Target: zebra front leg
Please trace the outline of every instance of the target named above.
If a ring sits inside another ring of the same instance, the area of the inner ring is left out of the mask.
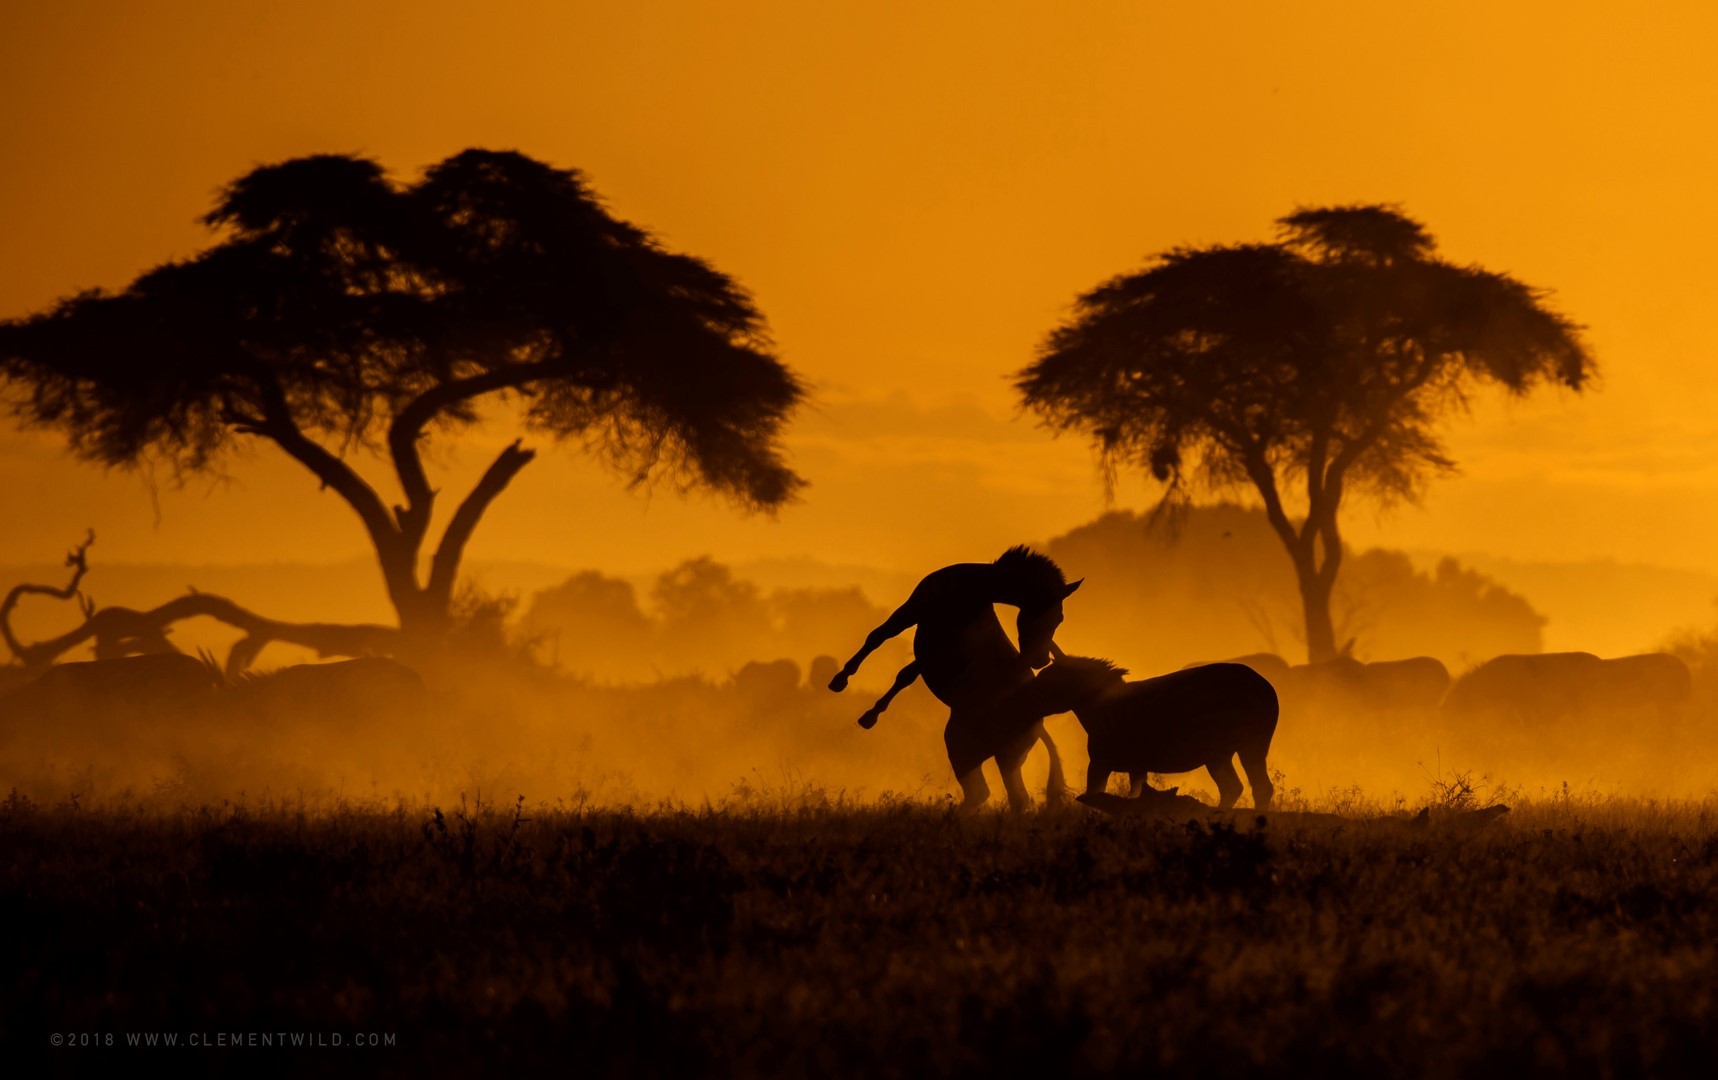
[[[1023,765],[1031,749],[1035,745],[1042,730],[1041,725],[1035,725],[1026,734],[1003,749],[995,758],[1004,783],[1011,810],[1015,812],[1024,812],[1032,807],[1032,798],[1022,776]]]
[[[912,684],[920,675],[918,663],[914,660],[905,666],[898,672],[890,689],[868,710],[858,720],[858,725],[867,730],[875,726],[883,712],[887,710],[893,699],[903,690]]]
[[[1011,812],[1019,813],[1029,810],[1032,805],[1032,798],[1023,778],[1021,770],[1024,759],[1024,754],[1019,759],[1006,762],[998,761]]]
[[[861,647],[832,679],[828,686],[831,691],[838,692],[845,690],[849,681],[869,655],[889,640],[915,625],[918,620],[910,601],[899,608],[869,634]]]
[[[1240,760],[1253,794],[1253,803],[1256,810],[1269,811],[1273,800],[1275,787],[1270,777],[1266,759],[1266,751],[1256,746],[1250,746],[1239,751]]]
[[[1233,808],[1243,791],[1242,783],[1233,763],[1233,754],[1228,757],[1210,763],[1205,767],[1218,787],[1219,795],[1219,810],[1229,810]]]
[[[989,796],[988,786],[980,765],[957,777],[964,795],[958,809],[963,812],[973,812],[983,807]]]
[[[1088,765],[1085,795],[1101,795],[1106,793],[1110,776],[1113,770],[1106,764],[1094,760]]]
[[[988,799],[989,789],[982,771],[983,762],[991,755],[983,727],[975,724],[972,715],[956,711],[952,713],[943,733],[951,767],[962,789],[963,797],[959,809],[964,812],[974,811],[982,807]]]

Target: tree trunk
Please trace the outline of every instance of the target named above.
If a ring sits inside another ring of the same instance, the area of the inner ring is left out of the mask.
[[[419,481],[410,506],[394,512],[399,528],[377,541],[377,551],[389,595],[398,617],[403,647],[420,658],[431,658],[453,627],[452,604],[463,554],[484,513],[514,478],[536,456],[534,451],[522,448],[517,439],[499,455],[454,512],[430,560],[429,573],[420,580],[419,563],[435,494]],[[396,460],[410,463],[401,474],[422,476],[412,448],[408,458],[399,446],[395,448]]]
[[[1308,516],[1298,529],[1287,515],[1279,495],[1271,466],[1259,447],[1245,460],[1248,475],[1263,498],[1267,518],[1293,563],[1302,600],[1308,663],[1322,663],[1342,657],[1345,650],[1337,645],[1331,610],[1333,589],[1345,553],[1337,522],[1343,492],[1342,473],[1348,463],[1340,460],[1328,469],[1322,463],[1329,438],[1320,436],[1314,443],[1313,461],[1308,468]]]
[[[452,614],[447,599],[438,597],[425,588],[414,588],[408,595],[393,597],[398,619],[402,648],[416,656],[422,657],[431,654],[443,643],[452,627]]]
[[[1302,600],[1309,663],[1322,663],[1338,658],[1339,654],[1331,611],[1334,576],[1321,574],[1309,555],[1304,559],[1296,558],[1297,577]]]
[[[416,572],[417,552],[397,537],[386,537],[375,542],[377,560],[388,599],[395,611],[400,629],[404,634],[412,624],[421,623],[430,613],[424,603]]]

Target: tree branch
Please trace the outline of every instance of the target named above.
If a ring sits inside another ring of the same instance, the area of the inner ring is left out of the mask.
[[[309,469],[325,486],[334,490],[357,513],[379,549],[397,545],[400,533],[378,494],[351,466],[327,449],[307,437],[293,423],[282,424],[270,419],[258,431],[278,444],[286,453]]]
[[[1420,362],[1413,374],[1380,403],[1374,419],[1354,440],[1346,440],[1333,460],[1327,473],[1327,482],[1339,485],[1348,468],[1380,438],[1387,427],[1396,407],[1415,390],[1425,385],[1437,368],[1436,353],[1423,353]]]
[[[416,550],[427,532],[437,491],[430,486],[417,445],[429,424],[448,409],[490,393],[520,386],[549,374],[547,364],[539,362],[501,367],[472,376],[440,383],[416,397],[397,413],[389,428],[388,445],[406,501],[404,506],[394,508],[397,527]]]
[[[80,626],[59,636],[22,647],[26,666],[46,666],[72,648],[93,639],[98,659],[122,656],[138,650],[130,646],[139,641],[164,644],[168,627],[177,622],[196,617],[208,617],[244,631],[248,635],[231,649],[226,666],[229,677],[243,671],[266,645],[275,641],[313,649],[319,656],[361,656],[391,653],[397,648],[399,633],[395,628],[372,624],[289,623],[260,616],[223,597],[193,591],[145,612],[121,607],[109,607],[90,614]]]
[[[11,614],[24,595],[41,595],[63,600],[79,597],[86,621],[92,613],[89,602],[79,594],[79,584],[88,571],[87,551],[95,539],[94,530],[89,528],[85,541],[66,555],[65,565],[73,569],[73,574],[67,585],[61,588],[37,584],[25,583],[14,586],[0,603],[0,634],[11,653],[27,668],[42,666],[31,646],[24,645],[17,637],[10,624]]]
[[[1390,412],[1386,409],[1354,439],[1345,441],[1343,447],[1332,460],[1326,474],[1326,490],[1336,492],[1335,498],[1326,500],[1329,512],[1333,517],[1340,505],[1340,494],[1347,470],[1378,441],[1389,424]]]
[[[1255,444],[1247,447],[1242,456],[1244,468],[1263,499],[1268,520],[1287,548],[1291,557],[1298,562],[1306,534],[1296,531],[1284,508],[1275,482],[1275,478],[1261,448]]]
[[[1330,500],[1331,508],[1317,529],[1323,541],[1324,559],[1316,568],[1319,581],[1327,587],[1333,585],[1344,556],[1343,542],[1340,534],[1337,510],[1341,499],[1341,481],[1339,478],[1328,491],[1327,496]]]
[[[294,419],[282,388],[265,370],[251,375],[263,409],[260,416],[248,416],[230,408],[225,416],[238,432],[263,436],[276,443],[287,454],[311,471],[326,488],[331,488],[358,514],[377,550],[390,595],[397,607],[417,592],[415,560],[416,547],[403,544],[401,532],[380,496],[349,464],[304,434]]]
[[[493,501],[522,469],[534,459],[535,451],[521,448],[520,440],[516,440],[498,456],[455,512],[434,555],[426,591],[436,604],[445,604],[450,598],[464,549],[482,516]]]
[[[1330,428],[1321,422],[1315,428],[1309,445],[1307,467],[1307,479],[1309,507],[1319,504],[1326,482],[1325,470],[1330,440]]]

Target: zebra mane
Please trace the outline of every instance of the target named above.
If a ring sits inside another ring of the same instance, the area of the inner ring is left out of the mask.
[[[1024,545],[1017,545],[1010,548],[994,561],[993,566],[1014,577],[1031,594],[1059,599],[1067,583],[1063,571],[1052,559]]]
[[[1106,677],[1123,678],[1130,672],[1112,661],[1104,658],[1075,656],[1064,656],[1053,663],[1052,668],[1067,670],[1070,674],[1095,681]]]
[[[1035,690],[1046,711],[1076,709],[1122,685],[1127,671],[1106,659],[1064,655],[1036,674],[1034,683]]]
[[[212,685],[216,687],[225,687],[229,682],[225,667],[208,648],[199,647],[196,652],[196,658],[210,678]]]
[[[252,690],[266,685],[274,681],[285,668],[276,668],[268,670],[248,669],[228,679],[226,685],[232,690]]]

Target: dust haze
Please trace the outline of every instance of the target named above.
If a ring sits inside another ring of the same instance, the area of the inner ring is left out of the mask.
[[[600,806],[724,805],[761,798],[801,805],[884,798],[945,801],[954,791],[939,737],[946,712],[921,685],[904,692],[873,732],[853,722],[912,653],[906,635],[884,646],[842,696],[825,688],[837,664],[906,596],[912,577],[886,569],[761,563],[737,567],[703,556],[646,576],[508,566],[480,572],[458,602],[458,627],[441,662],[422,671],[425,693],[308,694],[272,684],[316,657],[302,649],[273,645],[250,673],[228,679],[212,668],[206,691],[168,703],[90,698],[49,710],[10,695],[0,759],[10,784],[37,801],[130,799],[172,805],[244,800],[449,805],[465,800]],[[1702,625],[1650,627],[1651,610],[1635,613],[1633,653],[1668,651],[1689,665],[1693,689],[1689,699],[1498,718],[1430,700],[1389,701],[1329,682],[1278,680],[1284,718],[1270,759],[1284,789],[1312,797],[1360,793],[1385,805],[1464,785],[1502,790],[1694,796],[1710,793],[1718,636]],[[1113,511],[1042,545],[1070,574],[1091,584],[1070,599],[1062,645],[1072,653],[1110,658],[1140,678],[1203,662],[1266,654],[1301,663],[1296,584],[1259,510],[1225,503],[1166,517]],[[1375,549],[1352,554],[1334,602],[1340,634],[1359,663],[1432,657],[1454,681],[1497,655],[1542,653],[1552,630],[1538,600],[1456,560]],[[362,565],[225,569],[213,584],[280,610],[363,618],[382,603]],[[106,569],[95,559],[86,588],[123,603],[128,589],[158,595],[175,570]],[[60,601],[22,603],[14,625],[25,639],[46,635],[74,617]],[[198,620],[176,631],[175,646],[214,657],[233,644],[231,630]],[[1069,714],[1047,720],[1075,776],[1084,766],[1083,735]],[[1166,779],[1186,791],[1215,798],[1204,772]],[[1042,791],[1047,765],[1041,751],[1028,760],[1027,779]]]

